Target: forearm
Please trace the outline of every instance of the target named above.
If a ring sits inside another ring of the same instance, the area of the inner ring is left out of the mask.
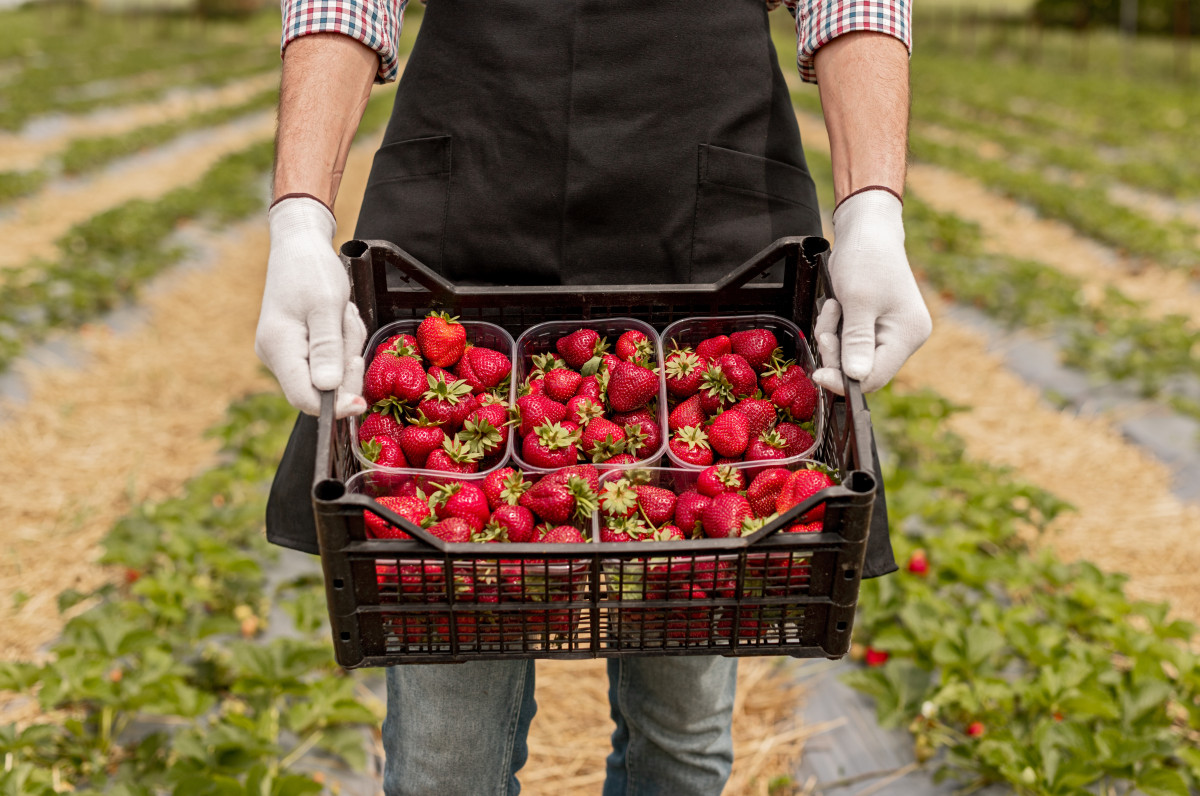
[[[815,64],[823,111],[830,142],[836,202],[867,185],[882,185],[902,195],[905,180],[909,113],[909,69],[907,47],[891,35],[872,32],[851,32],[835,38],[816,51]]]
[[[293,193],[311,194],[333,207],[350,146],[366,105],[379,65],[379,56],[375,51],[347,36],[335,33],[319,33],[301,37],[290,43],[284,53],[280,98],[273,193],[276,198]]]

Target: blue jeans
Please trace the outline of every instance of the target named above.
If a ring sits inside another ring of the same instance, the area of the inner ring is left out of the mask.
[[[488,661],[459,664],[399,666],[387,670],[388,709],[382,732],[386,755],[384,791],[389,796],[516,796],[521,789],[516,775],[527,759],[526,737],[536,710],[534,661]],[[615,725],[603,796],[719,795],[729,775],[733,756],[731,725],[736,683],[736,659],[697,656],[612,659],[608,661],[610,710]]]

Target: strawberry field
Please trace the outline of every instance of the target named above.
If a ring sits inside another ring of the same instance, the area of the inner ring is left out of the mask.
[[[236,20],[118,16],[58,5],[0,11],[0,230],[9,244],[0,255],[0,466],[15,486],[0,496],[5,557],[0,566],[0,793],[237,794],[356,793],[378,779],[380,700],[376,675],[335,666],[319,569],[281,576],[289,563],[261,535],[266,488],[293,418],[252,349],[267,251],[264,219],[277,81],[277,13]],[[984,27],[971,32],[930,23],[913,56],[912,164],[905,206],[908,253],[935,319],[934,335],[889,388],[869,400],[880,446],[900,573],[863,584],[846,682],[872,699],[881,725],[910,732],[913,762],[964,787],[995,783],[1021,795],[1200,793],[1200,464],[1200,169],[1194,156],[1200,108],[1194,89],[1175,75],[1171,53],[1148,40],[1129,69],[1119,66],[1120,42],[1096,33],[1086,69],[1075,68],[1076,34],[1033,39]],[[530,793],[596,793],[609,731],[602,661],[539,663],[540,708],[522,781]],[[804,696],[791,661],[745,658],[735,726],[738,761],[727,793],[820,794],[796,769],[823,729],[797,723]],[[350,235],[373,152],[390,109],[390,89],[377,87],[348,165],[337,209],[340,242]],[[480,407],[459,448],[488,440],[536,467],[578,429],[502,428]],[[587,456],[690,456],[698,445],[672,446],[649,415],[625,438],[629,418],[584,442]],[[832,207],[828,153],[816,90],[795,80],[782,57],[824,209]],[[619,513],[637,503],[636,485],[608,477],[596,496]],[[585,396],[584,414],[629,400],[624,390]],[[549,389],[577,396],[588,356]],[[486,389],[505,390],[478,352],[471,371]],[[795,445],[823,430],[807,420],[785,431]],[[772,14],[777,43],[785,53],[790,19]],[[727,419],[718,444],[746,451]],[[609,532],[643,534],[633,513]],[[560,371],[548,344],[537,368]],[[663,417],[686,402],[664,394]],[[401,51],[410,49],[419,14],[406,29]],[[645,392],[630,369],[628,393]]]

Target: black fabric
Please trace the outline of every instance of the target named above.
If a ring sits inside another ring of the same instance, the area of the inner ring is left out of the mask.
[[[821,233],[815,188],[806,167],[793,107],[770,38],[766,7],[762,0],[732,0],[700,5],[684,0],[566,0],[536,4],[523,0],[440,0],[429,6],[397,92],[393,114],[369,176],[355,237],[393,241],[454,282],[482,284],[564,284],[706,282],[715,280],[778,237]],[[279,544],[315,553],[316,535],[309,499],[315,454],[315,421],[299,419],[273,487],[268,512],[268,537]]]

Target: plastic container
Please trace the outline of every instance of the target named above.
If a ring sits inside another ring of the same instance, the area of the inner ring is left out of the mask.
[[[637,462],[636,466],[658,464],[666,453],[667,439],[666,388],[663,373],[663,352],[662,341],[653,327],[643,321],[632,318],[617,317],[593,320],[573,321],[551,321],[535,325],[521,334],[516,343],[514,389],[523,382],[533,369],[532,360],[533,355],[556,352],[555,343],[560,338],[582,328],[592,329],[608,340],[610,353],[621,334],[630,330],[642,331],[654,345],[659,385],[655,414],[663,441],[655,452]],[[549,470],[529,464],[521,457],[521,444],[514,432],[510,436],[513,461],[523,470],[533,473],[543,473]],[[609,465],[602,462],[595,465],[599,470],[636,465]]]
[[[596,543],[601,558],[605,584],[600,620],[618,644],[644,649],[685,647],[718,649],[730,645],[736,635],[739,646],[771,646],[799,641],[811,593],[811,558],[826,534],[788,533],[782,530],[797,520],[765,525],[774,547],[744,551],[697,553],[687,550],[695,542],[634,543],[652,546],[655,553],[642,557],[629,557],[630,543]],[[671,489],[677,495],[695,487],[701,470],[672,468],[630,468],[626,473],[612,471],[601,475],[601,485],[625,476],[635,483]],[[593,516],[593,537],[599,541],[603,517],[598,510]],[[725,540],[707,539],[701,542],[718,547]],[[797,470],[806,462],[794,462],[785,469]],[[730,465],[745,472],[747,465]],[[605,556],[607,549],[622,555]]]
[[[505,354],[515,363],[515,344],[511,335],[502,327],[487,322],[467,320],[460,320],[467,333],[466,339],[469,344],[490,348]],[[421,320],[409,319],[390,323],[376,331],[368,340],[364,354],[365,367],[369,368],[378,345],[397,334],[415,334]],[[377,465],[364,456],[359,445],[353,444],[351,450],[361,469],[376,469],[403,474],[410,470],[384,467]],[[505,465],[511,456],[514,435],[510,432],[502,454],[497,462],[485,470],[479,471],[481,476]],[[510,375],[509,393],[506,401],[511,405],[515,397],[515,379]],[[352,417],[350,423],[353,439],[357,440],[359,417]]]
[[[694,346],[705,339],[719,335],[760,328],[765,328],[773,333],[786,359],[794,359],[810,376],[816,367],[815,357],[804,334],[796,324],[782,317],[764,314],[684,318],[672,323],[664,329],[661,340],[667,350],[679,346]],[[818,386],[818,406],[814,413],[813,444],[806,450],[794,456],[778,460],[754,460],[785,466],[811,458],[821,446],[824,433],[826,396],[824,390]],[[686,462],[674,455],[668,445],[666,453],[673,466],[686,469],[703,469],[703,467]]]

